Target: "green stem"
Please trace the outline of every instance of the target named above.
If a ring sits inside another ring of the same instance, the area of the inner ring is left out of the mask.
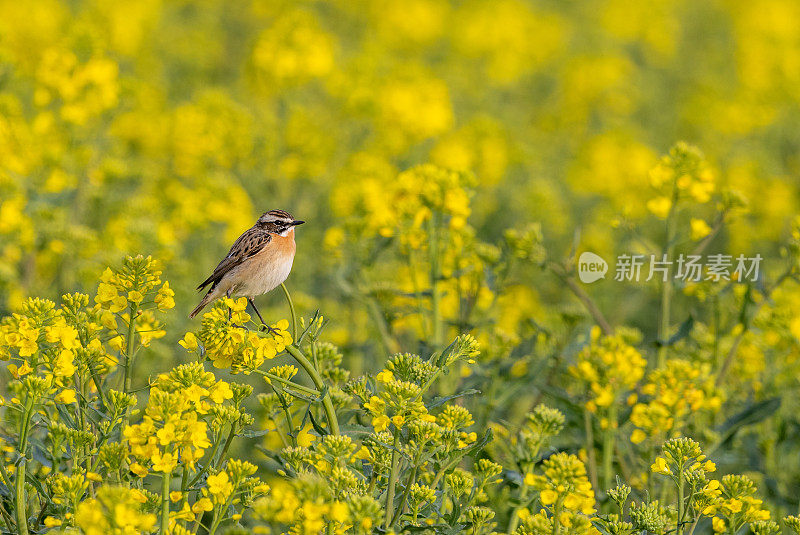
[[[560,535],[561,531],[560,513],[561,513],[563,498],[559,497],[554,508],[553,515],[553,535]]]
[[[27,516],[27,501],[24,487],[25,483],[25,477],[27,465],[27,461],[23,458],[17,467],[16,475],[15,488],[16,512],[17,530],[20,535],[28,535]]]
[[[519,497],[519,505],[513,509],[511,516],[509,520],[509,524],[507,530],[508,535],[512,533],[516,530],[519,522],[519,512],[525,507],[525,503],[527,498],[528,489],[528,485],[524,481],[524,474],[523,477],[523,481]]]
[[[682,463],[678,468],[678,507],[676,526],[676,535],[683,535],[683,529],[682,524],[684,512],[684,476],[682,467]]]
[[[17,467],[15,474],[15,510],[17,526],[17,532],[21,535],[28,535],[27,512],[27,499],[25,491],[25,480],[27,468],[27,460],[26,455],[28,435],[33,406],[33,400],[29,393],[26,400],[25,411],[21,425],[20,440],[18,451],[21,457],[21,460]]]
[[[606,489],[611,488],[614,480],[613,473],[614,441],[617,422],[617,407],[616,403],[612,403],[609,409],[607,426],[604,432],[603,455],[603,484]]]
[[[263,376],[273,380],[277,381],[287,386],[295,389],[311,396],[319,396],[320,392],[318,391],[293,382],[269,372],[265,372],[259,369],[254,370]]]
[[[688,535],[693,535],[696,527],[702,515],[698,515],[695,519],[690,528],[690,530],[688,533]]]
[[[230,506],[231,501],[234,493],[231,493],[228,497],[223,507],[219,510],[219,514],[215,517],[211,527],[208,531],[209,535],[214,535],[220,524],[225,517]]]
[[[132,364],[135,346],[135,319],[134,315],[136,311],[136,307],[134,303],[130,303],[129,308],[129,317],[128,334],[126,342],[126,349],[124,367],[123,388],[123,392],[127,394],[131,391],[132,371]],[[130,411],[130,407],[127,407],[123,419],[122,430],[126,427],[129,421]]]
[[[432,296],[432,316],[433,330],[432,343],[437,350],[441,346],[443,335],[443,327],[440,314],[440,298],[438,286],[439,278],[439,254],[438,231],[438,219],[437,214],[435,211],[429,221],[429,238],[430,242],[429,246],[430,260],[430,280]]]
[[[433,489],[436,489],[440,481],[443,476],[447,471],[458,463],[462,459],[456,458],[450,462],[442,467],[437,473],[432,482],[429,486]]]
[[[400,441],[399,430],[395,430],[394,437],[391,461],[391,467],[389,480],[388,484],[385,511],[385,516],[384,527],[388,529],[390,526],[393,518],[395,489],[398,477],[399,465],[399,451]]]
[[[290,345],[285,348],[305,370],[311,378],[317,389],[321,392],[325,390],[324,382],[319,374],[305,355],[296,346]],[[328,423],[330,432],[335,435],[340,435],[338,420],[331,400],[329,392],[325,391],[322,402]]]
[[[666,344],[669,337],[670,323],[670,314],[673,282],[672,273],[668,270],[666,280],[662,282],[662,288],[660,318],[658,334],[661,344],[658,351],[657,358],[657,365],[659,368],[664,366],[668,348]],[[672,201],[669,212],[666,219],[665,227],[666,241],[662,252],[666,255],[668,263],[673,256],[674,250],[675,229],[674,220],[678,198],[678,189],[676,184],[673,189]]]
[[[235,423],[231,425],[231,429],[218,459],[215,465],[217,469],[221,466],[222,462],[226,455],[235,436],[237,429],[238,425]]]
[[[419,462],[422,451],[422,447],[420,446],[414,459],[412,471],[404,490],[397,510],[392,519],[391,525],[394,526],[399,519],[404,509],[411,487],[415,484],[418,470]]]
[[[297,318],[295,308],[291,297],[289,292],[284,283],[281,283],[281,287],[284,293],[286,299],[289,306],[292,319],[292,340],[296,342],[298,334],[297,329]]]
[[[595,450],[593,425],[591,412],[587,409],[584,409],[584,425],[586,444],[586,449],[588,460],[588,470],[593,489],[598,490],[598,479],[596,455]]]
[[[212,450],[205,465],[192,479],[189,483],[187,490],[193,487],[207,471],[209,469],[212,462],[221,442],[221,432],[216,438],[214,443],[212,447]]]
[[[169,533],[169,512],[170,508],[169,499],[170,501],[169,494],[170,484],[172,473],[171,472],[165,472],[162,479],[161,496],[161,508],[160,531],[161,535],[165,535]]]

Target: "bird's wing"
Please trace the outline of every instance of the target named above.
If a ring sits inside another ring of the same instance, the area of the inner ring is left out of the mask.
[[[212,288],[228,273],[247,259],[259,253],[272,239],[271,234],[256,226],[254,226],[242,234],[236,241],[231,248],[227,256],[220,262],[211,275],[196,288],[200,291],[210,284]]]

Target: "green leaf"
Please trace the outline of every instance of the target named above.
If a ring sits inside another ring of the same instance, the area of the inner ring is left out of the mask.
[[[237,432],[237,436],[248,438],[254,438],[263,436],[269,433],[271,431],[264,429],[259,430],[244,430],[238,433]]]
[[[747,426],[763,421],[775,413],[781,406],[781,397],[774,397],[769,399],[752,403],[744,409],[727,420],[717,429],[720,437],[716,444],[710,447],[707,453],[708,456],[719,447],[734,436],[738,431]]]
[[[681,340],[685,338],[690,334],[694,324],[694,317],[690,314],[684,322],[682,322],[675,334],[665,341],[661,340],[656,340],[656,346],[659,347],[664,346],[668,347],[672,346]]]
[[[464,456],[474,456],[480,452],[493,438],[493,433],[491,429],[487,429],[481,437],[477,440],[475,444],[471,445],[465,452]]]
[[[438,397],[434,398],[427,406],[428,410],[442,405],[447,402],[461,397],[473,395],[482,393],[476,389],[470,389],[448,396]]]

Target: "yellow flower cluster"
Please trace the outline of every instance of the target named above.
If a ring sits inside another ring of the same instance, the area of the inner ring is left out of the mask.
[[[574,455],[561,452],[546,459],[543,463],[544,475],[527,474],[525,478],[526,483],[539,491],[541,503],[557,514],[563,511],[574,512],[590,515],[595,511],[595,496],[590,482],[587,476],[585,465]]]
[[[208,435],[208,424],[204,419],[211,411],[233,397],[233,393],[228,383],[216,380],[212,373],[204,371],[199,363],[181,365],[168,374],[162,374],[150,390],[150,395],[142,422],[125,428],[123,434],[130,446],[130,452],[140,461],[131,465],[131,470],[140,477],[146,476],[151,468],[154,472],[171,473],[180,462],[192,469],[211,444]]]
[[[742,475],[725,475],[709,493],[713,501],[704,509],[703,514],[713,516],[713,530],[718,533],[735,533],[744,525],[770,519],[770,512],[763,508],[763,503],[761,499],[755,497],[756,487],[753,481]]]
[[[397,236],[404,247],[420,250],[426,244],[433,218],[441,218],[454,232],[463,229],[470,214],[470,199],[474,178],[468,174],[445,169],[426,163],[396,175],[392,172],[385,173],[382,182],[361,181],[348,188],[337,191],[336,207],[343,217],[359,213],[358,221],[352,221],[353,229],[357,234],[353,239],[362,239],[378,235],[385,237]]]
[[[636,349],[627,343],[621,335],[603,336],[599,327],[595,326],[591,329],[590,342],[579,354],[576,364],[570,368],[570,374],[588,384],[590,399],[585,405],[591,412],[604,411],[620,402],[620,396],[634,388],[644,374],[647,362]]]
[[[103,112],[116,106],[119,92],[118,69],[117,63],[110,59],[102,57],[93,57],[84,62],[80,61],[72,51],[59,47],[53,47],[44,52],[36,77],[38,84],[34,94],[35,104],[46,113],[58,112],[59,117],[66,122],[84,126],[89,120],[99,117]]]
[[[174,292],[170,288],[168,282],[161,282],[161,271],[157,269],[157,264],[150,256],[146,257],[140,255],[136,257],[126,257],[121,268],[115,271],[108,267],[102,274],[95,301],[111,313],[119,313],[131,307],[138,307],[150,299],[161,310],[167,310],[174,307]]]
[[[647,381],[641,388],[641,393],[650,399],[635,404],[631,412],[630,420],[636,428],[631,435],[631,441],[637,444],[649,437],[657,442],[681,432],[689,421],[699,413],[704,411],[712,414],[718,410],[722,403],[721,393],[716,389],[708,365],[692,363],[682,359],[670,359],[664,368],[653,370],[648,376]]]
[[[166,333],[162,325],[154,316],[152,309],[165,311],[175,307],[174,292],[167,281],[161,282],[161,274],[156,261],[149,257],[138,256],[134,257],[126,256],[121,267],[117,269],[106,268],[101,277],[101,282],[94,300],[103,311],[100,318],[102,324],[115,335],[109,341],[109,345],[118,352],[126,351],[125,340],[128,335],[127,331],[132,320],[134,332],[138,335],[139,344],[147,348],[152,340],[163,337]]]
[[[666,193],[648,201],[647,208],[658,217],[664,219],[673,209],[673,205],[677,203],[681,198],[686,197],[698,203],[707,203],[715,189],[714,176],[702,154],[697,148],[682,142],[675,145],[650,173],[651,185],[658,190],[669,189]],[[700,229],[692,229],[696,234]]]
[[[257,477],[251,477],[257,472],[257,467],[250,462],[234,459],[227,461],[225,469],[209,475],[206,481],[206,486],[201,490],[201,495],[192,507],[192,512],[197,514],[217,508],[227,509],[241,503],[248,505],[269,491],[269,486],[265,484]],[[223,512],[219,516],[225,516]]]
[[[282,320],[271,326],[266,333],[244,327],[252,319],[245,310],[247,306],[247,298],[241,298],[235,301],[229,298],[224,298],[216,303],[210,311],[204,314],[201,329],[196,333],[189,332],[180,343],[184,348],[207,358],[218,368],[230,368],[233,373],[241,372],[248,374],[259,368],[264,361],[273,358],[283,351],[287,345],[293,342],[288,330],[288,321]]]
[[[80,327],[84,332],[83,338],[70,317],[69,303],[86,304],[88,297],[81,294],[64,296],[65,305],[57,309],[52,301],[33,298],[25,302],[19,312],[3,319],[0,325],[0,360],[11,360],[7,370],[18,381],[30,375],[41,378],[44,389],[38,395],[54,395],[57,402],[74,403],[76,399],[73,376],[78,369],[79,354],[89,362],[110,361],[100,341],[94,336],[103,329],[98,323],[90,322]],[[19,403],[19,398],[13,397],[12,402]],[[31,393],[23,391],[24,396]]]
[[[252,506],[257,519],[268,522],[275,522],[291,526],[292,532],[304,535],[315,535],[329,525],[339,534],[351,530],[355,533],[372,533],[374,527],[378,526],[382,518],[382,509],[380,504],[370,496],[354,494],[343,500],[331,495],[331,490],[326,481],[319,474],[302,473],[290,483],[274,485],[268,497],[257,499]]]
[[[89,498],[79,504],[75,516],[75,524],[86,535],[98,535],[140,533],[151,531],[155,526],[157,518],[153,512],[147,510],[147,497],[142,491],[123,487],[103,486],[97,489],[95,498]]]
[[[399,430],[406,422],[415,421],[424,421],[435,422],[436,418],[428,413],[427,409],[421,398],[422,394],[422,388],[413,382],[397,380],[391,370],[383,370],[376,377],[379,388],[377,395],[372,396],[362,405],[372,416],[372,424],[376,432],[385,431],[391,423]]]

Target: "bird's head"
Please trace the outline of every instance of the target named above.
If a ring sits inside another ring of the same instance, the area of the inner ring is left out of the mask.
[[[282,236],[286,236],[293,230],[295,226],[302,224],[304,221],[294,219],[292,215],[285,211],[281,210],[271,210],[266,212],[259,218],[257,223],[265,228],[269,232]]]

